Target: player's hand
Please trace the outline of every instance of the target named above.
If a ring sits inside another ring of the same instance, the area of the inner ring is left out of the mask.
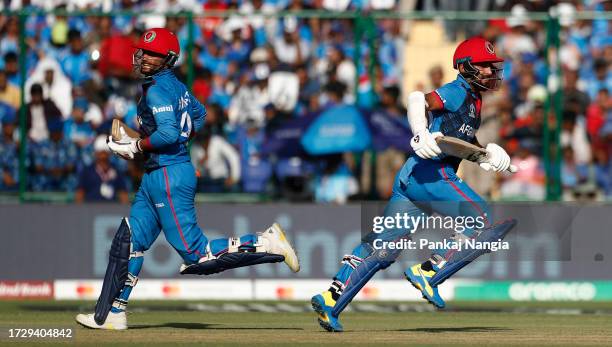
[[[115,154],[127,160],[133,160],[135,155],[141,151],[138,145],[138,139],[130,138],[122,138],[121,142],[117,142],[113,140],[110,134],[107,139],[107,144],[110,150]]]
[[[442,153],[441,149],[440,149],[435,140],[438,136],[439,137],[444,135],[440,132],[431,133],[426,129],[421,131],[413,136],[410,143],[411,146],[417,155],[421,158],[426,159],[430,159]]]
[[[503,148],[498,145],[494,143],[489,143],[486,147],[487,155],[487,159],[484,163],[480,163],[480,167],[486,171],[492,170],[496,172],[500,172],[508,170],[510,166],[511,159],[507,153]]]

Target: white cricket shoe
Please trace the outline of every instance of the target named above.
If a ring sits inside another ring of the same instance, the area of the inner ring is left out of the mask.
[[[117,313],[109,312],[109,313],[103,325],[98,325],[94,319],[94,314],[78,314],[76,317],[76,321],[80,324],[86,327],[94,329],[117,330],[127,330],[127,319],[125,311]]]
[[[299,261],[294,249],[287,239],[285,233],[282,228],[278,223],[275,223],[260,235],[264,240],[267,252],[275,254],[283,255],[285,259],[284,261],[293,272],[298,272],[300,269]]]

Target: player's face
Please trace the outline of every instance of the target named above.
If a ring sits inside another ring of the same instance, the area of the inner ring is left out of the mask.
[[[483,86],[485,90],[498,90],[501,86],[501,82],[503,78],[503,68],[501,63],[475,63],[471,65],[477,70],[477,74],[479,81],[479,83]]]
[[[165,60],[164,56],[143,50],[139,50],[134,53],[133,62],[134,69],[138,72],[146,76],[151,75],[158,71],[163,65]]]

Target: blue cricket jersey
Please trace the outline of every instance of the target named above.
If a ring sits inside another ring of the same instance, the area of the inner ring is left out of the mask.
[[[473,91],[467,81],[459,74],[457,79],[435,90],[434,94],[438,96],[444,107],[442,110],[433,111],[429,112],[429,130],[431,133],[440,132],[447,136],[455,137],[470,143],[475,143],[475,135],[481,123],[480,113],[482,100],[480,93]],[[456,169],[461,161],[461,159],[454,157],[447,157],[443,155],[438,156],[439,160],[450,164]],[[415,158],[423,160],[415,155]]]
[[[145,169],[149,171],[169,165],[190,161],[187,145],[192,131],[197,132],[203,127],[206,114],[206,109],[187,89],[185,85],[179,81],[171,70],[165,69],[152,76],[147,78],[143,84],[143,94],[138,104],[137,109],[141,138],[149,137],[150,143],[154,150],[145,152]]]
[[[481,94],[472,90],[468,82],[459,74],[456,80],[446,84],[434,91],[434,94],[439,98],[443,105],[443,110],[429,111],[429,126],[428,128],[431,133],[440,132],[447,136],[458,138],[471,143],[476,141],[475,135],[481,123],[480,113],[481,109]],[[401,180],[404,182],[418,164],[419,169],[432,170],[432,172],[443,170],[445,168],[451,168],[456,171],[461,161],[460,158],[448,156],[441,154],[432,159],[422,159],[413,153],[404,165],[399,174]]]

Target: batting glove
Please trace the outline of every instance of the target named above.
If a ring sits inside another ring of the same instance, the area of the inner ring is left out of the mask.
[[[135,155],[136,154],[142,152],[139,146],[139,139],[136,139],[128,137],[123,137],[119,142],[115,142],[110,134],[107,139],[107,144],[110,150],[115,154],[127,160],[133,160]]]
[[[487,156],[487,161],[480,163],[480,167],[486,171],[492,170],[498,172],[506,171],[510,166],[511,159],[507,153],[503,148],[498,145],[494,143],[490,143],[486,146]]]
[[[435,140],[438,136],[439,137],[444,135],[440,132],[431,133],[426,129],[421,131],[412,137],[410,144],[413,149],[417,155],[421,158],[425,159],[429,159],[433,158],[442,153],[441,149],[440,149]]]

